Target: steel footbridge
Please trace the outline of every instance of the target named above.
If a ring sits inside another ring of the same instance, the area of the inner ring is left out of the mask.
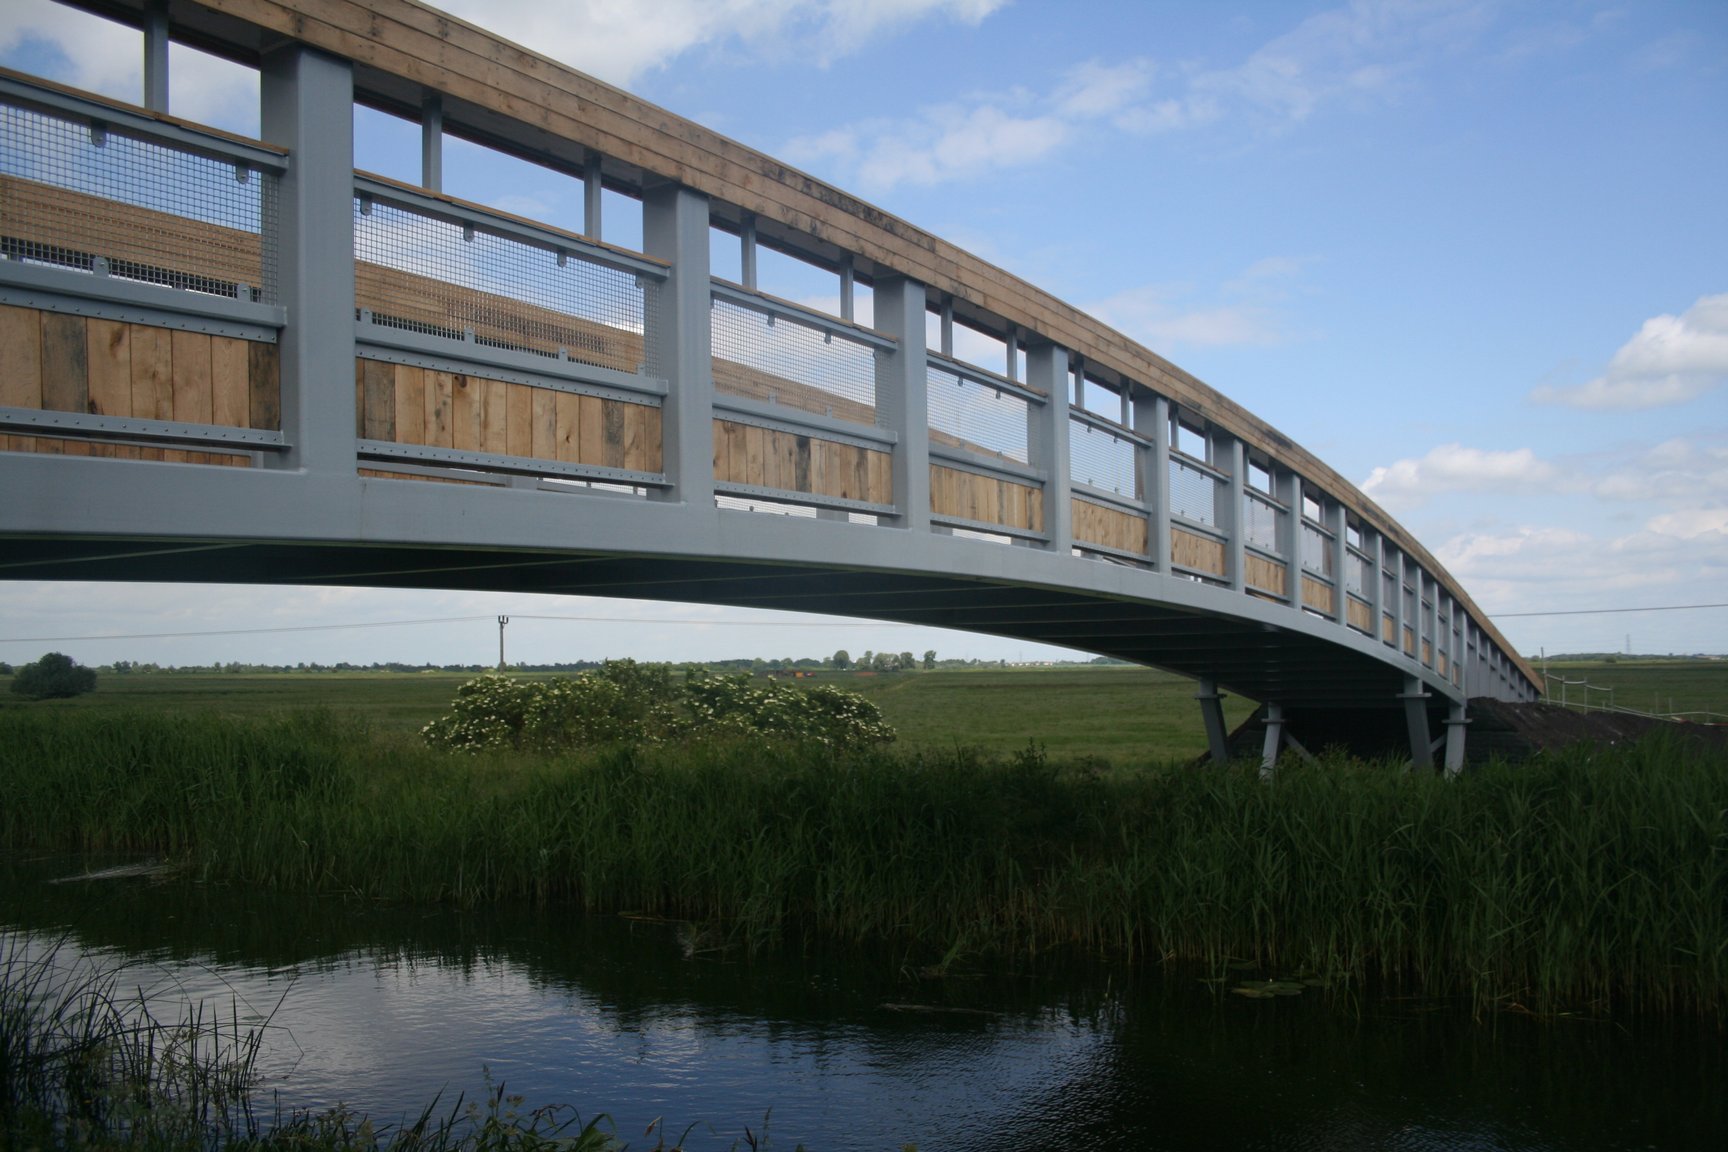
[[[412,0],[79,0],[78,6],[141,28],[145,93],[136,107],[7,71],[0,78],[0,576],[10,579],[259,582],[609,595],[829,613],[1003,634],[1175,670],[1197,679],[1214,755],[1226,755],[1222,692],[1262,702],[1267,764],[1284,748],[1362,742],[1389,727],[1412,763],[1460,765],[1469,698],[1537,699],[1539,680],[1431,554],[1361,491],[1283,434],[1130,338],[951,244],[751,149]],[[439,190],[449,137],[539,164],[579,181],[587,210],[580,234],[451,198]],[[172,116],[167,97],[168,43],[177,40],[259,71],[262,139],[242,138]],[[412,186],[355,171],[355,102],[420,125],[422,180]],[[764,248],[834,276],[840,305],[832,314],[760,292],[754,270]],[[606,242],[602,208],[640,213],[640,250]],[[711,274],[714,243],[738,244],[741,284]],[[992,365],[962,358],[959,345],[1001,350]],[[860,286],[870,289],[869,324],[853,315]]]

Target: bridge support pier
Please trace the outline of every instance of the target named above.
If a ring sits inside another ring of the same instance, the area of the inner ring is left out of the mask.
[[[1267,703],[1264,721],[1265,726],[1260,774],[1262,779],[1270,780],[1274,776],[1280,752],[1287,746],[1292,749],[1305,761],[1311,761],[1315,758],[1297,739],[1291,731],[1288,719],[1281,704]]]
[[[1464,765],[1467,726],[1470,722],[1466,715],[1466,705],[1460,702],[1451,704],[1447,720],[1444,747],[1444,771],[1447,777],[1455,777],[1461,773]]]
[[[1405,690],[1399,697],[1404,703],[1405,712],[1412,758],[1410,765],[1411,770],[1431,769],[1433,765],[1433,751],[1427,709],[1428,693],[1423,690],[1420,680],[1415,677],[1406,677]]]
[[[1224,697],[1218,690],[1216,682],[1208,679],[1202,679],[1194,696],[1200,707],[1207,734],[1210,759],[1215,765],[1226,765],[1231,760],[1222,704]]]

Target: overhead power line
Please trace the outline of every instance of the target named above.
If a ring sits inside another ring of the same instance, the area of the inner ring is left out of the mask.
[[[1522,612],[1491,613],[1492,618],[1499,619],[1521,617],[1588,615],[1599,614],[1614,614],[1722,608],[1728,608],[1728,603],[1706,603],[1704,604],[1656,606]]]
[[[35,643],[211,637],[342,630],[487,621],[495,621],[495,615],[462,616],[339,624],[291,625],[250,628],[118,634],[114,633],[75,635],[0,637],[0,643]],[[529,615],[512,613],[511,619],[604,623],[697,625],[725,627],[775,628],[850,627],[881,629],[911,628],[916,626],[897,622],[835,621],[816,623],[792,621],[751,621],[708,619],[679,619],[576,615]]]

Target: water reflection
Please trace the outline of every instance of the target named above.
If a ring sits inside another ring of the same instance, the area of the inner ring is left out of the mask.
[[[1063,1146],[1092,1149],[1627,1149],[1728,1147],[1722,1038],[1669,1028],[1638,1036],[1618,1026],[1502,1017],[1484,1026],[1453,1009],[1394,999],[1351,1005],[1321,994],[1261,1002],[1224,998],[1189,979],[1083,968],[1035,978],[1002,974],[917,980],[898,956],[791,952],[748,960],[684,952],[677,926],[545,908],[490,909],[472,913],[276,895],[192,883],[133,880],[47,884],[79,865],[42,860],[0,862],[0,923],[45,941],[66,933],[78,949],[129,959],[149,982],[260,1019],[281,1003],[263,1070],[287,1104],[322,1108],[341,1100],[387,1120],[418,1112],[435,1092],[478,1091],[484,1068],[535,1103],[572,1102],[587,1115],[606,1109],[633,1145],[653,1118],[699,1124],[691,1148],[726,1148],[770,1111],[775,1144],[823,1149],[1027,1149]]]

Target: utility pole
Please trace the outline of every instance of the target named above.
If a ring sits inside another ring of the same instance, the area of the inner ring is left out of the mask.
[[[505,645],[504,641],[505,627],[508,623],[510,618],[506,615],[499,615],[497,619],[499,630],[499,649],[498,672],[503,673],[506,667],[505,656]]]

